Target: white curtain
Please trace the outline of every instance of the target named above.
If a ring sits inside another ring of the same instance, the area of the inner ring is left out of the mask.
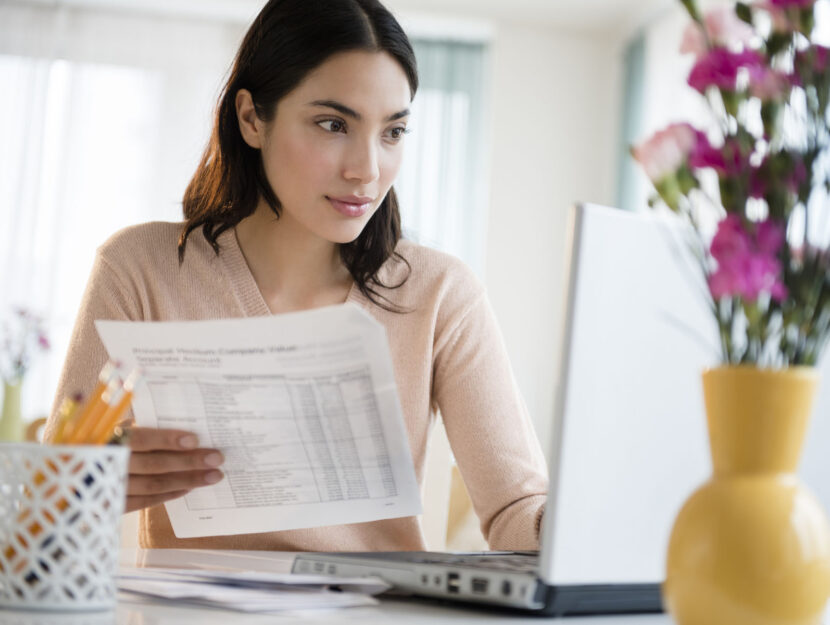
[[[240,22],[186,19],[142,12],[114,11],[88,7],[7,2],[0,5],[0,83],[5,87],[0,103],[0,238],[0,317],[16,306],[24,306],[46,317],[53,349],[38,358],[26,378],[23,401],[24,417],[44,416],[49,409],[80,300],[97,247],[121,227],[152,220],[181,220],[181,198],[210,132],[211,116],[221,86],[247,25]],[[408,137],[407,156],[398,184],[406,235],[457,255],[482,275],[486,224],[481,98],[484,62],[484,46],[428,41],[416,43],[423,87],[413,106],[413,134]]]
[[[421,243],[446,251],[462,259],[483,279],[486,237],[488,186],[486,182],[485,159],[487,144],[484,128],[486,105],[484,100],[487,59],[485,44],[422,39],[413,41],[420,72],[420,87],[413,106],[410,126],[413,130],[396,187],[401,204],[402,218],[406,236]]]
[[[32,418],[48,412],[79,303],[97,247],[119,228],[148,220],[181,220],[180,198],[208,135],[213,102],[242,33],[242,26],[115,13],[74,8],[7,4],[0,7],[0,83],[5,87],[0,103],[0,283],[3,295],[0,315],[6,315],[14,306],[23,306],[46,317],[53,348],[45,357],[38,357],[24,384],[23,415]]]

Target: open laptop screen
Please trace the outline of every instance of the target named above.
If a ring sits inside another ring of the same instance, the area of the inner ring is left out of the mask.
[[[718,362],[716,324],[705,303],[704,284],[677,223],[650,213],[635,213],[582,204],[573,210],[566,325],[557,401],[550,507],[553,514],[546,513],[545,538],[552,537],[552,549],[542,557],[542,578],[554,584],[627,583],[653,583],[664,579],[664,558],[673,519],[686,497],[709,476],[709,456],[700,379],[701,370]]]
[[[678,220],[647,212],[632,213],[588,204],[578,206],[572,211],[569,282],[551,467],[551,490],[545,522],[540,576],[549,584],[648,583],[663,581],[665,557],[671,526],[683,502],[711,473],[701,382],[702,369],[720,364],[715,321],[707,306],[704,282]],[[828,510],[830,505],[830,384],[821,384],[800,466],[800,477]],[[830,380],[830,359],[825,358],[821,367],[824,381]]]

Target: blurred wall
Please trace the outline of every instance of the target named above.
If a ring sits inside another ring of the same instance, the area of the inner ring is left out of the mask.
[[[417,11],[422,0],[388,0],[388,4],[411,33],[431,31],[490,41],[488,105],[489,176],[481,182],[489,188],[487,241],[485,283],[503,333],[516,378],[546,452],[553,413],[562,329],[567,219],[569,208],[579,200],[610,205],[614,202],[619,141],[618,130],[622,96],[622,51],[627,35],[640,18],[633,18],[611,32],[569,29],[545,22]]]

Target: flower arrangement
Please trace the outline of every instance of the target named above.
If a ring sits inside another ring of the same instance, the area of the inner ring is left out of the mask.
[[[2,352],[0,352],[0,374],[5,382],[16,383],[22,380],[30,366],[33,355],[38,351],[48,351],[50,345],[48,337],[45,331],[43,319],[24,308],[17,308],[13,312],[10,319],[3,323],[2,342]]]
[[[812,41],[816,0],[765,0],[714,9],[702,15],[694,0],[681,0],[692,19],[684,34],[680,50],[696,56],[687,83],[706,100],[714,122],[705,132],[687,123],[674,123],[631,150],[657,191],[650,205],[663,204],[689,222],[719,330],[723,363],[776,367],[817,364],[830,334],[830,251],[820,241],[830,223],[830,189],[830,128],[828,120],[830,97],[830,50]]]

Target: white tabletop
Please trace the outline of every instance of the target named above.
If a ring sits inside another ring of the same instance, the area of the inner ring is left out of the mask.
[[[550,622],[558,619],[499,612],[484,608],[452,606],[408,598],[381,597],[378,606],[347,608],[329,611],[314,611],[290,614],[248,614],[181,603],[139,598],[132,595],[121,594],[115,612],[66,615],[34,611],[28,612],[0,610],[0,625],[250,625],[306,623],[312,622],[327,623],[394,624],[435,623],[451,622],[458,625],[485,622],[498,623],[535,622]],[[223,565],[232,566],[236,565],[275,572],[288,572],[295,554],[266,552],[226,552],[191,550],[122,550],[121,562],[126,565],[190,567],[209,566],[221,560]],[[589,623],[593,625],[670,625],[671,619],[665,615],[632,615],[609,617],[568,617],[562,620],[574,625]]]
[[[483,609],[449,607],[419,600],[382,598],[379,606],[348,608],[330,611],[307,612],[291,614],[247,614],[184,604],[168,603],[121,596],[115,612],[60,615],[42,612],[29,612],[0,610],[0,624],[5,625],[251,625],[309,623],[349,623],[395,625],[450,622],[456,625],[463,625],[483,622],[492,623],[539,623],[556,621],[576,625],[670,625],[672,621],[667,615],[640,615],[605,617],[570,617],[559,619],[499,613]]]

